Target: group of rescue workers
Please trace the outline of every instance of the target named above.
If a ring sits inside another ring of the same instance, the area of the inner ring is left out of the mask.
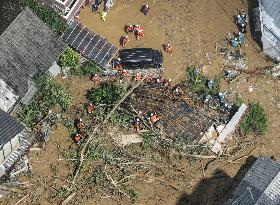
[[[239,35],[235,37],[230,39],[230,45],[235,48],[239,46],[241,47],[243,45],[245,36],[243,35],[247,32],[246,29],[248,22],[248,17],[244,11],[243,12],[241,15],[237,15],[235,23],[237,24],[239,30],[238,34]]]
[[[137,40],[144,38],[144,28],[139,25],[127,25],[125,26],[125,30],[127,34],[128,35],[122,36],[121,35],[120,44],[123,48],[127,45],[127,44],[129,41],[129,36],[132,34],[134,34]],[[164,48],[165,52],[170,53],[174,52],[173,51],[173,48],[170,43],[169,41],[168,43],[164,45]]]

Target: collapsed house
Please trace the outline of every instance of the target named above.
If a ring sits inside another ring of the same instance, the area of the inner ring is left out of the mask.
[[[253,8],[253,18],[254,30],[252,33],[257,37],[257,41],[260,35],[261,33],[261,40],[263,48],[263,52],[267,55],[280,61],[280,1],[278,0],[258,0],[259,4],[257,7]]]
[[[1,70],[0,75],[0,108],[7,112],[11,112],[17,103],[28,104],[34,95],[36,90],[33,80],[36,75],[42,74],[47,72],[53,76],[57,75],[60,71],[60,67],[56,63],[60,55],[67,47],[65,43],[51,31],[51,29],[40,20],[30,9],[26,8],[21,12],[2,34],[0,37],[0,66]]]
[[[214,110],[210,108],[206,107],[200,106],[192,101],[188,95],[184,93],[180,96],[173,95],[171,90],[165,92],[156,84],[149,84],[147,83],[135,89],[133,93],[123,104],[123,109],[131,113],[135,113],[135,111],[140,111],[145,116],[149,116],[150,113],[156,113],[161,116],[161,123],[162,131],[166,137],[173,139],[181,140],[185,142],[190,142],[194,141],[198,142],[202,138],[203,134],[214,122],[227,121],[229,116],[228,113],[225,113],[220,110]]]
[[[280,164],[273,160],[265,157],[259,157],[256,161],[249,171],[248,171],[246,175],[235,189],[230,200],[225,203],[225,205],[280,205]]]
[[[30,135],[23,125],[19,122],[12,116],[4,111],[0,108],[0,177],[1,177],[7,173],[12,167],[20,158],[22,156],[26,153],[31,145]]]

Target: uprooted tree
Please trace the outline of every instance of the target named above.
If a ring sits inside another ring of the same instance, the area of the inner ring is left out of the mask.
[[[267,122],[267,118],[263,108],[262,107],[259,103],[259,102],[255,103],[250,103],[249,106],[249,111],[245,118],[240,127],[242,132],[246,135],[248,134],[252,134],[253,133],[257,135],[264,135],[267,130],[268,125]]]

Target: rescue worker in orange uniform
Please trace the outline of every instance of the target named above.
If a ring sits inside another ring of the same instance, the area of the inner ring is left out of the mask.
[[[129,41],[129,36],[128,35],[126,36],[122,36],[121,39],[121,46],[124,48]]]
[[[152,124],[156,124],[160,119],[158,115],[155,113],[151,113],[150,119],[152,123]]]
[[[80,132],[83,132],[81,131],[85,128],[85,124],[84,124],[82,119],[80,119],[77,124],[77,127]]]
[[[136,39],[139,40],[142,38],[144,38],[144,31],[142,30],[136,30]]]
[[[135,80],[138,81],[140,81],[142,77],[141,78],[141,73],[140,72],[136,72],[135,76]]]
[[[166,89],[170,89],[172,86],[171,82],[173,81],[170,79],[169,79],[165,82],[164,86]]]
[[[95,74],[91,77],[91,81],[95,84],[98,84],[100,81],[100,77],[96,74]]]
[[[87,111],[90,115],[94,110],[94,106],[93,103],[89,103],[87,106]]]
[[[122,72],[123,77],[128,77],[129,75],[128,70],[125,70],[125,68]]]
[[[136,132],[140,132],[140,120],[137,116],[134,121],[134,125]]]
[[[78,134],[75,135],[74,139],[75,143],[79,144],[78,145],[82,142],[83,136],[83,135],[78,133]]]
[[[166,52],[171,54],[173,52],[173,48],[170,43],[171,42],[168,42],[165,47],[165,50]]]
[[[126,32],[129,34],[134,33],[134,26],[133,25],[129,25],[127,26],[126,27]]]

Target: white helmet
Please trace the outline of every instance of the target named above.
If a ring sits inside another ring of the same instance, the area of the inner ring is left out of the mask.
[[[168,82],[172,82],[172,81],[169,77]]]
[[[140,121],[138,117],[136,120],[138,123]]]
[[[81,122],[82,122],[82,119],[78,120]]]

